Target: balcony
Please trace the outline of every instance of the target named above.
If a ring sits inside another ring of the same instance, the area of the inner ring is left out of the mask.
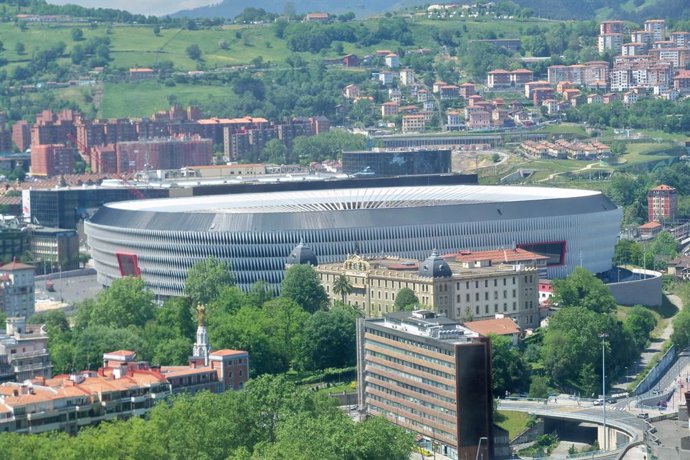
[[[140,403],[145,401],[148,399],[149,395],[142,395],[140,396],[132,396],[131,399],[130,397],[131,403]]]

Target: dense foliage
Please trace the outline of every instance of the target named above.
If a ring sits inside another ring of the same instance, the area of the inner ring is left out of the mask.
[[[244,390],[216,395],[204,392],[193,396],[180,395],[167,403],[158,404],[150,413],[147,421],[137,417],[124,421],[103,423],[97,427],[85,428],[76,436],[59,433],[36,435],[0,434],[0,458],[31,458],[37,460],[59,458],[93,458],[112,459],[131,458],[208,459],[295,459],[327,458],[334,460],[408,460],[413,443],[412,435],[380,418],[374,418],[357,424],[335,405],[335,401],[325,396],[300,389],[282,378],[264,377],[249,381]]]

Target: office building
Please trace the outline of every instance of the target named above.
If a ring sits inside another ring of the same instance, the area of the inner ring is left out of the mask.
[[[451,173],[451,151],[447,149],[428,150],[424,149],[387,150],[375,149],[371,151],[343,151],[342,158],[343,172],[347,174],[357,174],[365,171],[370,174],[380,176],[390,176]]]
[[[363,414],[382,416],[391,422],[432,441],[439,453],[458,460],[473,460],[481,456],[486,459],[494,458],[493,423],[493,408],[490,340],[464,327],[459,323],[429,311],[419,310],[412,312],[392,312],[379,319],[359,319],[357,326],[357,357],[359,409]]]

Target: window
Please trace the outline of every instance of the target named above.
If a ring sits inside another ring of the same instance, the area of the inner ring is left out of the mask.
[[[484,285],[485,283],[485,288],[488,287],[488,279],[486,279]]]
[[[479,293],[477,293],[479,292],[475,293],[475,300],[478,301],[479,301]]]
[[[503,286],[506,286],[507,282],[507,279],[505,278],[503,278]]]
[[[489,312],[489,306],[487,303],[485,306],[485,314],[488,314]]]
[[[474,314],[479,315],[479,306],[476,306],[475,311],[477,312]]]
[[[516,307],[517,303],[515,302],[513,302],[513,306],[512,307],[513,311],[516,311],[517,305]]]
[[[494,287],[498,286],[497,285],[497,279],[492,280],[494,281]]]
[[[479,281],[477,281],[479,280],[475,281],[475,288],[479,288]]]
[[[485,292],[485,300],[489,300],[489,293],[487,292]]]
[[[494,300],[497,300],[499,296],[498,291],[494,291]]]
[[[466,302],[470,302],[470,295],[468,292],[466,295]]]
[[[466,289],[469,289],[470,288],[470,284],[468,280],[466,283]]]

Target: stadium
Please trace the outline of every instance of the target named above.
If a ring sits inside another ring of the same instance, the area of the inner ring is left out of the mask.
[[[84,224],[99,281],[105,286],[124,275],[140,275],[157,295],[182,295],[187,271],[195,262],[211,256],[230,261],[241,287],[246,288],[259,279],[277,287],[282,279],[288,254],[302,241],[311,247],[321,262],[338,262],[355,250],[364,255],[388,254],[424,260],[434,248],[441,252],[520,247],[548,256],[547,276],[564,277],[580,264],[594,272],[609,271],[623,212],[598,191],[529,187],[462,185],[443,185],[280,192],[124,201],[105,205]]]

